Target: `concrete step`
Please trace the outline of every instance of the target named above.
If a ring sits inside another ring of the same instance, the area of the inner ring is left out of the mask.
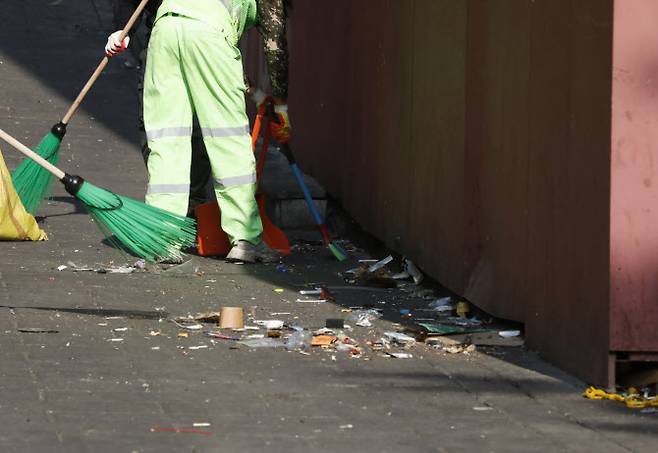
[[[272,221],[281,228],[303,228],[312,227],[316,224],[286,158],[273,146],[269,146],[261,187],[267,198],[266,209]],[[305,175],[303,177],[320,215],[324,219],[326,214],[327,198],[325,189],[312,177]]]

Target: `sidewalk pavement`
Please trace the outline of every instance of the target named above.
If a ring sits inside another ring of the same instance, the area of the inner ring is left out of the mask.
[[[364,344],[401,321],[399,309],[425,307],[429,303],[416,293],[394,290],[348,288],[339,273],[357,265],[355,259],[338,264],[324,248],[299,242],[293,255],[283,260],[285,267],[229,265],[220,260],[194,257],[189,264],[167,273],[152,268],[128,274],[74,272],[71,266],[115,266],[134,263],[103,243],[101,235],[79,204],[56,184],[52,198],[39,213],[51,240],[43,243],[0,243],[0,451],[7,452],[331,451],[388,452],[425,451],[451,452],[490,451],[521,452],[545,451],[616,452],[654,450],[658,423],[655,414],[643,415],[615,403],[585,401],[580,395],[586,385],[544,362],[523,348],[484,347],[471,354],[446,354],[420,343],[409,350],[413,359],[388,358]],[[111,26],[110,0],[23,1],[6,4],[0,22],[0,126],[30,146],[34,146],[62,114],[101,57],[101,50]],[[62,147],[61,167],[125,195],[141,199],[146,186],[136,127],[135,74],[113,61],[71,124]],[[347,333],[362,342],[362,358],[351,358],[349,353],[313,348],[308,355],[282,349],[255,349],[193,331],[185,338],[170,318],[216,309],[222,306],[239,306],[256,319],[281,319],[313,329],[323,327],[327,318],[346,318],[345,307],[361,306],[381,308],[385,316],[370,328],[356,326]],[[334,303],[300,303],[298,289],[317,283],[336,287]],[[1,146],[11,169],[20,159],[6,144]]]

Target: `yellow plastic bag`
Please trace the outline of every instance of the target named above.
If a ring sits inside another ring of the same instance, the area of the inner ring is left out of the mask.
[[[47,234],[39,228],[34,217],[26,212],[12,183],[9,171],[0,150],[0,240],[28,240],[39,241],[48,239]]]

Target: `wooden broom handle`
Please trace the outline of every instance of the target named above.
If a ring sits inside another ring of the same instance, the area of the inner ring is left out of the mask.
[[[110,57],[105,56],[96,69],[90,78],[82,89],[73,103],[62,119],[62,123],[66,125],[68,123],[79,107],[82,101],[98,78],[110,60]],[[149,0],[142,0],[123,29],[119,37],[119,41],[121,44],[141,14]]]
[[[61,180],[65,175],[65,173],[53,165],[26,146],[21,143],[1,129],[0,130],[0,137],[12,146],[33,160],[41,166],[53,174],[56,178]]]

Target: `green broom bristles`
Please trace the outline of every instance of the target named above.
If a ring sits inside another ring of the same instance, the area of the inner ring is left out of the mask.
[[[182,217],[166,211],[126,197],[120,196],[82,180],[79,176],[80,182],[75,183],[80,187],[74,195],[83,203],[105,236],[116,246],[121,245],[134,254],[150,262],[156,262],[166,260],[177,260],[182,258],[181,249],[191,246],[195,243],[196,235],[195,220],[186,217]],[[63,180],[69,192],[70,186]]]
[[[343,248],[338,244],[333,241],[328,243],[328,247],[329,249],[339,262],[345,261],[348,257],[347,252],[345,252]]]
[[[52,174],[33,161],[32,159],[26,158],[17,166],[12,175],[12,181],[21,200],[26,210],[31,214],[35,214],[42,200],[47,196],[52,178]],[[45,159],[53,165],[57,165],[59,159],[59,155],[58,151],[64,134],[58,124],[44,137],[35,150],[37,154]]]

